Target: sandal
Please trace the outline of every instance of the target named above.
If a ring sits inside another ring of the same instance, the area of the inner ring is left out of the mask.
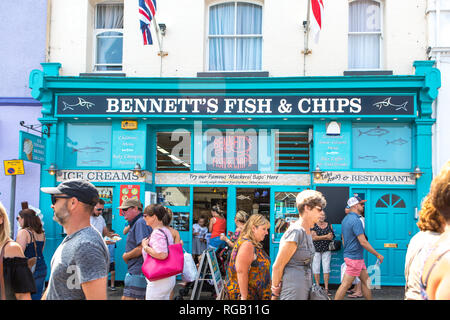
[[[352,298],[363,298],[363,296],[361,295],[357,295],[353,293],[354,294],[347,295],[347,297]]]
[[[327,288],[326,290],[325,288],[325,291],[328,296],[332,296],[332,295]]]

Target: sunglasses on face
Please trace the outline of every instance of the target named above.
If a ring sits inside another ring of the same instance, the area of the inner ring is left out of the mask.
[[[73,197],[71,196],[61,196],[51,195],[51,199],[52,205],[55,205],[56,201],[61,198],[62,199],[69,199]]]
[[[124,208],[123,207],[122,212],[125,212],[131,208],[133,207],[129,207],[128,208]]]
[[[105,210],[102,208],[96,208],[95,210],[99,212],[103,212]]]

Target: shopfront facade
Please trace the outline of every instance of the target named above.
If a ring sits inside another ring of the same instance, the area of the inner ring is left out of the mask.
[[[108,209],[104,216],[108,225],[121,236],[126,222],[117,208],[126,197],[137,197],[143,204],[162,203],[174,211],[173,226],[179,230],[187,251],[191,250],[192,226],[200,216],[210,216],[211,205],[219,204],[227,213],[227,231],[235,230],[234,215],[239,210],[266,215],[272,225],[264,247],[274,262],[284,228],[298,216],[294,199],[299,191],[309,188],[324,192],[328,202],[326,213],[338,236],[347,198],[356,193],[368,200],[366,207],[366,233],[372,246],[385,257],[378,279],[381,285],[402,285],[405,254],[409,240],[416,232],[417,212],[432,179],[431,156],[431,107],[440,85],[440,74],[431,61],[415,61],[416,73],[411,76],[374,76],[255,78],[171,78],[65,77],[59,76],[60,63],[42,63],[43,70],[33,70],[29,78],[33,97],[43,103],[41,123],[49,128],[47,160],[41,178],[41,186],[52,186],[71,178],[82,178],[90,181],[96,186]],[[64,236],[62,228],[53,221],[49,197],[41,192],[40,199],[48,240],[46,250],[47,262]],[[116,244],[116,279],[123,280],[127,266],[121,259],[126,243],[124,239]],[[341,251],[333,252],[331,283],[340,283]],[[375,265],[375,258],[368,254],[366,262],[368,266]],[[56,175],[49,175],[47,170],[52,164],[57,170]],[[416,167],[424,173],[417,179],[412,173]],[[137,163],[142,169],[137,175],[132,172]]]

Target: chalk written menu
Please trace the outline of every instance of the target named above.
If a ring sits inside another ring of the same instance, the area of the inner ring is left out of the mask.
[[[134,168],[135,164],[138,163],[142,166],[145,164],[145,148],[146,142],[145,131],[127,131],[122,130],[118,131],[113,131],[113,147],[112,166],[118,168],[125,168],[130,169]]]
[[[351,127],[345,123],[341,123],[341,135],[326,135],[325,126],[323,126],[323,131],[319,130],[315,133],[314,140],[316,162],[322,170],[328,170],[330,169],[341,170],[350,168],[350,157],[351,153],[350,136],[350,131]]]

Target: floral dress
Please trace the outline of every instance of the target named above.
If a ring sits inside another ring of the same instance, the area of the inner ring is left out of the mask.
[[[270,300],[271,296],[270,259],[262,248],[255,247],[255,253],[256,259],[251,264],[248,276],[248,293],[247,300]],[[225,283],[226,297],[231,300],[240,300],[240,291],[237,278],[237,274],[235,264],[238,251],[241,245],[246,241],[251,241],[245,238],[240,238],[235,245],[232,252],[228,267],[227,278]]]

